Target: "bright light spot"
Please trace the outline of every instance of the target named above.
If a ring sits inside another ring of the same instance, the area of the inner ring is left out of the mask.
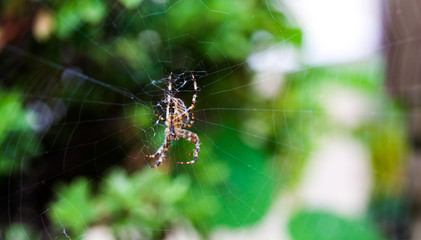
[[[275,40],[273,35],[267,31],[263,30],[259,30],[255,32],[252,35],[250,40],[251,40],[252,47],[254,52],[262,51],[267,49],[274,45],[275,44]]]
[[[288,224],[290,216],[290,212],[294,209],[295,199],[291,198],[288,194],[284,194],[280,200],[269,210],[267,215],[257,223],[254,225],[237,229],[227,228],[220,228],[213,232],[209,239],[214,240],[253,240],[257,239],[272,240],[290,240],[288,232]]]
[[[248,57],[248,63],[251,69],[257,72],[269,72],[282,73],[294,71],[298,69],[297,62],[297,50],[292,46],[285,46],[281,47],[270,48],[263,51],[256,52],[252,54]]]
[[[49,106],[43,102],[39,101],[35,101],[35,102],[30,103],[29,107],[30,111],[29,112],[26,116],[26,121],[27,121],[33,130],[37,131],[47,131],[50,127],[53,122],[54,118],[53,114]]]
[[[255,91],[263,98],[272,98],[277,96],[284,81],[284,73],[294,71],[298,69],[297,60],[297,50],[292,46],[288,47],[283,45],[283,47],[269,48],[265,50],[256,52],[252,54],[248,57],[248,64],[251,69],[256,72],[253,83]],[[262,32],[260,35],[264,35]]]
[[[115,239],[112,232],[108,227],[104,226],[96,226],[91,228],[90,228],[84,236],[83,240],[115,240]]]
[[[54,19],[52,15],[48,10],[44,9],[40,9],[37,13],[34,21],[33,28],[33,32],[35,39],[41,42],[47,40],[50,36],[54,30],[54,26],[55,24]]]
[[[317,1],[307,0],[286,0],[285,2],[294,13],[303,32],[303,59],[306,63],[319,65],[330,64],[360,60],[370,57],[378,50],[381,39],[380,4],[378,0],[345,0],[341,1],[331,0],[321,0]]]
[[[259,97],[266,98],[273,98],[277,96],[284,82],[284,75],[280,73],[268,72],[258,72],[254,77],[253,82],[254,86],[254,90],[259,94]]]
[[[302,200],[306,206],[331,211],[343,215],[351,217],[361,217],[365,212],[370,199],[372,184],[371,174],[370,157],[368,152],[361,143],[349,137],[333,137],[322,139],[315,153],[310,158],[306,169],[301,187],[299,190]]]
[[[183,223],[175,226],[173,230],[169,232],[168,233],[165,237],[164,240],[199,240],[201,239],[199,235],[196,231],[191,224],[187,223],[188,222],[183,221]]]
[[[327,112],[331,117],[335,121],[350,128],[354,128],[359,126],[366,120],[371,116],[369,114],[374,108],[373,104],[369,97],[358,91],[347,88],[335,87],[327,90],[323,95],[323,104]]]

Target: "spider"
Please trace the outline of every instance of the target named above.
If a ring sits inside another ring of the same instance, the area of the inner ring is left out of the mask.
[[[158,167],[163,161],[172,141],[177,140],[181,137],[195,144],[195,149],[194,153],[188,153],[187,155],[194,155],[194,160],[186,162],[178,162],[178,164],[192,164],[196,162],[200,151],[199,140],[198,136],[194,133],[182,128],[190,128],[194,121],[194,116],[192,111],[194,107],[196,102],[197,92],[197,85],[196,80],[193,74],[190,74],[193,80],[194,88],[194,93],[191,106],[187,109],[184,103],[180,98],[175,98],[174,95],[175,95],[172,89],[172,77],[173,76],[169,75],[168,80],[169,80],[167,93],[166,94],[166,117],[165,119],[157,114],[155,114],[160,120],[164,121],[167,127],[165,130],[165,140],[163,145],[157,150],[155,154],[151,155],[145,155],[149,158],[154,158],[159,155],[161,155],[156,163],[152,168]],[[189,113],[191,113],[191,118],[189,117]]]

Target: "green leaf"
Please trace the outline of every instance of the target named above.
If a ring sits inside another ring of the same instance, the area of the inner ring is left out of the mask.
[[[217,158],[223,162],[228,163],[230,167],[229,179],[225,185],[218,190],[218,197],[222,204],[222,210],[215,218],[218,225],[221,224],[233,227],[239,227],[255,223],[265,215],[272,202],[274,196],[279,186],[273,173],[268,167],[266,160],[265,152],[260,149],[253,148],[243,142],[238,135],[228,131],[223,131],[221,135],[217,140],[219,146],[225,146],[217,151]],[[224,153],[228,147],[230,155]],[[272,178],[272,180],[267,179]]]
[[[325,212],[307,211],[302,211],[292,216],[292,217],[289,223],[289,230],[293,240],[306,240],[310,239],[315,240],[357,240],[381,240],[382,238],[371,223],[361,220],[355,220],[342,218],[333,214]]]

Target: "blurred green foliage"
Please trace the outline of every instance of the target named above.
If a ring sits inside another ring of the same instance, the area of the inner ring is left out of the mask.
[[[287,139],[299,150],[293,150],[286,148],[280,148],[282,155],[289,157],[284,166],[289,170],[285,170],[287,185],[294,186],[301,177],[309,153],[317,148],[318,141],[321,137],[338,134],[347,135],[355,138],[364,143],[372,155],[372,164],[376,174],[373,175],[375,179],[375,193],[383,194],[383,197],[400,195],[404,186],[404,170],[407,151],[407,143],[405,130],[402,126],[405,120],[403,110],[385,95],[382,90],[382,69],[379,65],[374,72],[371,65],[368,69],[365,63],[346,66],[341,66],[310,69],[306,71],[289,75],[288,92],[279,96],[278,103],[281,109],[289,109],[293,110],[279,116],[278,120],[281,124],[281,139]],[[350,127],[339,122],[329,115],[326,104],[327,99],[329,99],[330,89],[337,91],[341,89],[347,89],[367,98],[372,114],[367,113],[356,127]]]
[[[87,232],[89,228],[99,224],[111,227],[116,236],[121,236],[136,230],[141,237],[149,239],[161,236],[166,229],[189,218],[199,223],[206,220],[218,207],[217,202],[203,199],[203,193],[193,187],[190,179],[187,175],[182,175],[172,178],[167,174],[148,168],[128,176],[124,170],[115,169],[102,180],[97,190],[93,190],[89,181],[84,178],[75,179],[72,184],[59,187],[58,199],[51,207],[49,215],[58,229],[64,228],[69,236],[76,238]]]
[[[296,149],[280,148],[280,153],[285,163],[282,167],[283,179],[288,187],[293,189],[298,186],[311,153],[317,150],[319,139],[324,137],[337,135],[350,137],[364,144],[364,148],[370,153],[374,184],[370,208],[365,220],[346,219],[333,213],[319,212],[315,210],[301,211],[294,214],[289,222],[289,229],[293,240],[308,239],[383,239],[381,235],[371,222],[376,222],[384,233],[400,236],[406,233],[392,233],[393,228],[405,229],[408,222],[408,204],[404,201],[406,172],[405,170],[408,146],[405,128],[401,127],[405,125],[404,113],[401,107],[387,97],[382,90],[382,68],[378,65],[375,72],[370,64],[363,63],[344,66],[340,66],[320,68],[313,68],[306,71],[289,75],[288,92],[279,96],[278,104],[283,108],[293,110],[282,114],[277,119],[281,124],[280,129],[281,139],[292,144]],[[328,90],[333,88],[335,92],[346,89],[366,98],[369,109],[358,125],[352,127],[345,125],[331,116],[327,108],[326,104],[332,92]]]
[[[7,92],[1,89],[0,90],[0,97],[1,101],[0,108],[0,116],[4,116],[0,120],[0,154],[1,158],[0,165],[0,175],[7,175],[12,172],[21,171],[25,170],[26,164],[20,164],[24,160],[37,152],[38,142],[39,141],[36,137],[34,132],[29,123],[30,120],[34,122],[37,120],[35,115],[24,109],[22,105],[22,96],[16,91]]]
[[[76,30],[84,24],[84,23],[94,25],[99,24],[103,20],[106,15],[107,11],[105,3],[103,1],[91,0],[84,1],[65,1],[61,2],[55,18],[56,26],[56,32],[58,36],[63,38],[68,37]],[[51,1],[53,4],[58,2],[56,1]]]
[[[300,31],[288,23],[286,18],[277,11],[269,9],[265,1],[255,0],[241,0],[231,1],[217,0],[204,2],[200,1],[169,1],[164,4],[151,1],[127,0],[119,1],[127,10],[110,9],[106,0],[89,0],[87,1],[67,1],[63,2],[50,1],[53,11],[55,26],[54,32],[61,38],[80,38],[89,42],[95,41],[94,45],[101,46],[91,49],[87,52],[91,58],[109,65],[110,61],[105,61],[112,55],[122,58],[133,70],[150,72],[153,77],[161,78],[163,76],[155,75],[156,67],[161,68],[162,60],[167,58],[171,63],[169,67],[174,70],[178,68],[187,68],[192,64],[198,64],[190,61],[187,57],[195,58],[199,56],[207,57],[207,61],[217,62],[230,61],[242,61],[250,54],[254,44],[251,40],[252,35],[258,31],[265,31],[273,35],[275,41],[287,41],[298,46],[301,42]],[[119,11],[125,11],[112,22],[113,28],[106,26],[98,28],[99,23],[115,18]],[[165,49],[168,44],[172,45],[172,49]],[[180,60],[171,62],[172,58]],[[181,66],[178,62],[184,62]],[[207,56],[202,54],[207,52]]]
[[[245,144],[240,138],[240,136],[229,131],[222,131],[219,136],[215,136],[214,140],[218,142],[218,148],[212,150],[215,154],[214,158],[221,162],[226,163],[230,173],[225,186],[219,188],[218,193],[218,198],[222,203],[223,211],[215,217],[215,221],[221,224],[233,227],[249,226],[261,219],[271,206],[272,201],[276,198],[279,187],[280,178],[278,173],[272,171],[272,162],[267,160],[270,154],[260,149],[253,148]]]
[[[335,239],[348,240],[353,240],[357,239],[362,240],[379,240],[383,239],[377,232],[374,225],[367,221],[359,221],[343,218],[330,213],[317,211],[300,211],[293,215],[289,224],[289,230],[293,239],[296,240],[306,240],[310,239],[315,240],[331,240]]]

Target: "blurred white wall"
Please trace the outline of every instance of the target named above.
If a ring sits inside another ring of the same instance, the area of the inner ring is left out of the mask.
[[[306,64],[319,65],[335,64],[361,60],[371,57],[374,53],[378,52],[381,39],[381,9],[379,0],[320,0],[316,1],[312,0],[283,0],[282,3],[286,4],[289,10],[293,11],[293,17],[297,22],[303,32],[303,60]]]

